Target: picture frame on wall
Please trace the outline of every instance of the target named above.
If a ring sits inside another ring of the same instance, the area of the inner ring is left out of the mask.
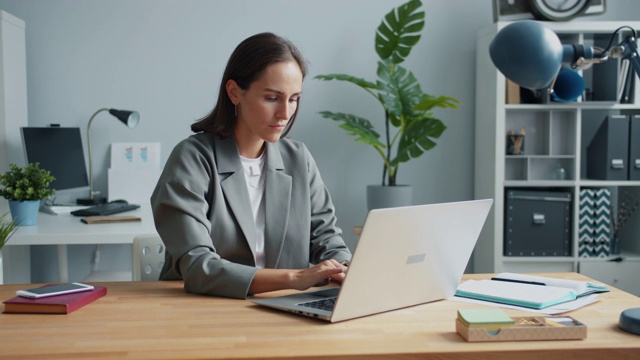
[[[556,6],[554,1],[550,0],[493,0],[493,16],[494,22],[501,21],[514,21],[528,19],[551,20],[540,15],[542,14],[536,14],[535,3],[541,4],[545,7],[551,7]],[[606,0],[573,0],[557,6],[587,6],[578,16],[600,15],[606,12]],[[561,20],[555,20],[560,21],[569,20],[569,18]],[[579,4],[586,1],[586,4]]]

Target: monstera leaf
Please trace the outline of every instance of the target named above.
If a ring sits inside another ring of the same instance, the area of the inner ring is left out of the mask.
[[[371,89],[378,90],[378,85],[367,81],[361,78],[343,74],[328,74],[326,75],[318,75],[314,78],[317,79],[326,81],[335,80],[344,81],[352,83],[366,90]]]
[[[385,148],[385,145],[380,142],[379,139],[380,135],[374,130],[369,120],[355,116],[350,114],[329,112],[329,111],[319,112],[323,117],[342,122],[344,123],[339,126],[347,131],[349,135],[356,137],[356,141],[376,147]]]
[[[436,144],[433,139],[439,138],[446,128],[441,120],[433,118],[425,118],[413,122],[407,126],[407,130],[401,136],[397,151],[396,158],[391,161],[392,166],[399,164],[401,162],[406,162],[413,158],[421,156],[424,152],[433,148]]]
[[[410,52],[412,48],[420,39],[420,32],[424,26],[424,17],[425,15],[423,11],[415,12],[422,4],[420,0],[413,0],[389,12],[377,29],[375,40],[375,50],[382,60],[391,58],[392,63],[397,64],[403,62]]]
[[[456,99],[451,97],[443,96],[435,97],[427,94],[423,94],[422,98],[418,104],[416,104],[414,108],[415,110],[428,111],[436,107],[443,108],[447,108],[456,109],[458,104],[461,103]]]
[[[403,115],[410,116],[414,115],[414,107],[423,95],[422,91],[418,82],[413,74],[400,66],[391,64],[389,61],[380,61],[378,64],[378,84],[380,91],[378,95],[382,104],[391,116],[390,119],[394,127],[400,127]]]

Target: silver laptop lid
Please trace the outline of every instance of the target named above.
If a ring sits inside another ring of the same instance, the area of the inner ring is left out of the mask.
[[[453,295],[459,283],[492,204],[492,199],[371,210],[368,215],[359,241],[356,247],[348,274],[342,287],[330,321],[335,322],[443,299]]]

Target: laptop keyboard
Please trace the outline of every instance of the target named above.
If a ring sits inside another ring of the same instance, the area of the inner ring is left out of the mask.
[[[296,304],[299,306],[307,307],[332,312],[336,301],[336,297],[330,297],[332,298],[327,298]]]

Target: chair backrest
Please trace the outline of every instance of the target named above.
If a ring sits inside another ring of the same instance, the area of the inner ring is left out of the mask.
[[[133,271],[133,281],[154,281],[159,279],[160,272],[164,263],[165,251],[165,247],[159,235],[157,234],[146,234],[136,236],[133,241],[132,267]]]

